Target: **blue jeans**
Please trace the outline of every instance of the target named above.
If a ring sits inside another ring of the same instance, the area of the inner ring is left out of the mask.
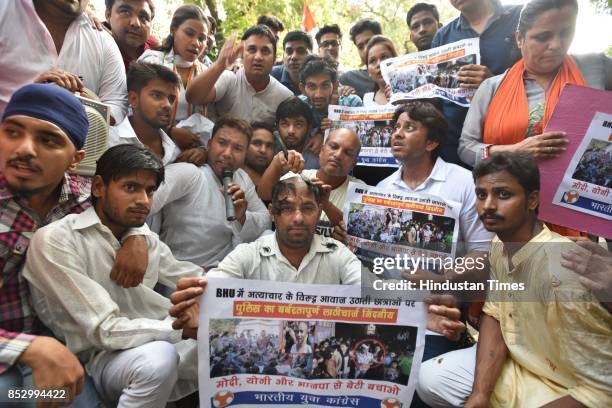
[[[29,388],[33,387],[32,371],[30,367],[20,364],[16,364],[0,375],[0,395],[4,401],[8,394],[8,390],[12,388],[19,388],[24,387]],[[101,406],[98,396],[91,378],[85,373],[84,386],[82,391],[76,398],[70,406],[76,408],[95,408]],[[2,406],[30,408],[36,408],[36,403],[32,401],[27,402],[1,403]]]

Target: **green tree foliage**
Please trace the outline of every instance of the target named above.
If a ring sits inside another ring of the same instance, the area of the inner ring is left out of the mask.
[[[414,47],[409,41],[408,29],[405,20],[407,10],[420,0],[335,0],[331,2],[327,0],[309,0],[309,7],[318,26],[335,23],[339,25],[344,33],[342,42],[341,61],[342,65],[354,67],[358,66],[360,62],[357,52],[349,37],[349,31],[352,24],[361,18],[370,17],[381,22],[384,34],[390,37],[394,42],[399,52],[415,51]],[[213,16],[217,13],[217,18],[220,23],[220,29],[217,40],[219,44],[233,32],[241,33],[256,22],[258,16],[263,14],[274,15],[282,21],[286,28],[285,32],[280,34],[281,42],[284,34],[288,31],[301,28],[303,0],[220,0],[215,5],[215,13],[209,6],[215,0],[193,0],[189,1],[210,9]],[[434,0],[441,14],[441,21],[446,22],[456,17],[457,13],[447,0]],[[277,57],[282,57],[281,46]]]

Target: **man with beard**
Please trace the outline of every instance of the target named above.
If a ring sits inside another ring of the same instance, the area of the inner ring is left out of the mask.
[[[28,83],[52,82],[73,92],[82,91],[87,88],[97,95],[101,101],[110,105],[112,123],[119,123],[124,117],[127,111],[126,98],[126,79],[120,52],[112,37],[107,32],[94,29],[84,11],[87,0],[27,0],[23,1],[0,1],[0,44],[3,44],[3,55],[0,63],[0,115],[3,111],[10,97],[18,88]]]
[[[287,33],[283,40],[283,64],[272,68],[271,75],[279,81],[297,96],[301,93],[299,86],[299,74],[305,59],[308,55],[312,53],[313,45],[312,38],[306,32],[299,30],[295,30]]]
[[[433,406],[496,407],[602,407],[611,405],[610,376],[612,316],[581,282],[580,276],[562,265],[562,253],[580,249],[567,238],[551,231],[538,219],[540,176],[536,160],[528,153],[503,152],[494,154],[479,163],[474,170],[477,211],[487,230],[496,234],[490,250],[491,279],[499,284],[519,286],[523,289],[490,290],[480,320],[478,346],[445,354],[422,365],[419,375],[418,391],[424,401]]]
[[[206,276],[278,281],[285,282],[327,284],[361,284],[361,262],[343,245],[334,239],[315,235],[316,226],[321,212],[319,188],[309,180],[300,176],[296,176],[279,182],[274,189],[268,209],[276,228],[276,232],[262,237],[251,243],[238,245],[216,268],[209,271]]]
[[[122,240],[131,229],[143,226],[151,206],[153,193],[164,179],[164,167],[160,160],[146,147],[125,144],[109,148],[98,161],[91,189],[93,206],[81,213],[69,215],[38,230],[32,239],[23,273],[32,290],[32,302],[42,321],[84,362],[100,395],[109,406],[132,407],[163,407],[167,401],[181,398],[197,390],[197,342],[182,339],[188,337],[188,329],[176,330],[172,328],[173,319],[168,316],[169,300],[155,291],[154,287],[158,282],[173,288],[178,278],[202,276],[202,269],[193,264],[176,260],[167,246],[152,232],[146,234],[149,264],[142,284],[128,289],[119,286],[109,277],[113,260]]]
[[[313,118],[311,110],[306,104],[297,97],[292,97],[279,104],[276,113],[276,125],[278,133],[286,148],[299,153],[303,159],[303,168],[310,169],[315,169],[319,167],[319,157],[306,147],[308,138],[313,128]],[[282,171],[279,166],[280,162],[273,160],[272,164],[265,173],[271,172],[277,177],[271,177],[276,180],[287,170]],[[292,162],[291,153],[285,158],[287,162]],[[272,176],[269,174],[264,174],[264,180],[267,180]],[[281,146],[277,146],[277,150],[282,156]]]
[[[155,8],[152,0],[105,0],[106,9],[105,12],[106,22],[103,24],[110,30],[115,41],[121,53],[125,69],[127,72],[131,62],[136,60],[142,55],[145,50],[151,49],[159,46],[158,41],[150,35],[152,22],[155,14]]]
[[[148,63],[133,62],[128,71],[128,100],[132,110],[132,115],[127,117],[118,125],[110,128],[109,141],[110,146],[128,143],[147,147],[167,165],[175,161],[180,152],[174,141],[162,130],[170,125],[172,114],[172,106],[175,101],[179,86],[179,78],[173,71],[161,65]]]
[[[244,169],[248,174],[254,184],[258,185],[262,176],[274,158],[275,146],[274,131],[272,127],[262,122],[256,122],[251,125],[253,134],[247,150],[245,161]]]
[[[337,63],[329,57],[321,57],[313,55],[306,58],[303,66],[300,72],[300,89],[302,93],[299,97],[302,101],[308,104],[312,111],[313,119],[312,128],[318,131],[324,131],[330,127],[331,121],[327,118],[329,105],[332,104],[332,98],[337,92],[339,84],[337,77]],[[341,95],[335,105],[357,107],[363,106],[362,98],[354,94]]]
[[[161,211],[161,227],[160,238],[167,244],[178,259],[189,261],[208,269],[215,266],[240,243],[255,241],[270,225],[270,219],[265,206],[258,197],[253,183],[246,172],[242,169],[252,132],[250,125],[243,120],[233,116],[226,116],[215,123],[208,145],[208,164],[198,168],[187,163],[177,163],[166,168],[166,181],[155,194],[152,214]],[[235,220],[227,220],[225,200],[222,181],[224,170],[230,170],[233,174],[228,188],[235,210]]]
[[[5,396],[8,389],[33,385],[39,388],[66,388],[75,406],[94,407],[97,399],[93,387],[86,377],[83,389],[83,369],[77,358],[43,326],[31,307],[30,291],[21,271],[32,235],[38,228],[72,213],[80,213],[90,206],[90,180],[66,171],[74,169],[84,156],[83,148],[88,130],[88,121],[84,108],[73,94],[53,84],[30,84],[15,92],[4,111],[0,128],[0,268],[0,392]],[[139,285],[147,267],[146,246],[143,237],[132,236],[126,239],[114,258],[115,263],[109,275],[117,284],[127,288]]]
[[[194,79],[186,90],[186,96],[189,103],[199,105],[213,104],[218,115],[234,115],[250,123],[256,121],[262,121],[269,124],[273,124],[276,110],[280,102],[292,96],[292,92],[270,75],[274,63],[276,52],[276,38],[269,28],[263,25],[258,25],[247,29],[241,38],[242,42],[240,46],[236,46],[236,36],[232,35],[225,43],[219,53],[217,60],[205,71]],[[228,70],[236,60],[241,55],[244,66],[235,73]]]

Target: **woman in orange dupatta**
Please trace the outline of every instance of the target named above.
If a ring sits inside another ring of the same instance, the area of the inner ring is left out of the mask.
[[[506,151],[520,151],[532,153],[539,160],[556,158],[565,150],[568,142],[564,132],[543,132],[552,114],[562,90],[566,84],[587,85],[600,88],[609,87],[610,60],[604,56],[573,57],[566,55],[573,38],[578,10],[576,0],[533,0],[522,9],[516,34],[516,39],[522,58],[504,74],[489,79],[482,83],[473,100],[466,118],[459,145],[459,157],[472,167],[492,153]],[[578,236],[578,232],[563,227],[553,226],[553,230],[567,236]],[[590,81],[586,81],[580,67],[589,67]]]

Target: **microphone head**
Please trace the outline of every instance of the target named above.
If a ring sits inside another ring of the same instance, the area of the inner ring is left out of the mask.
[[[233,171],[230,169],[224,169],[222,172],[222,178],[226,178],[227,177],[232,178],[233,176]]]

